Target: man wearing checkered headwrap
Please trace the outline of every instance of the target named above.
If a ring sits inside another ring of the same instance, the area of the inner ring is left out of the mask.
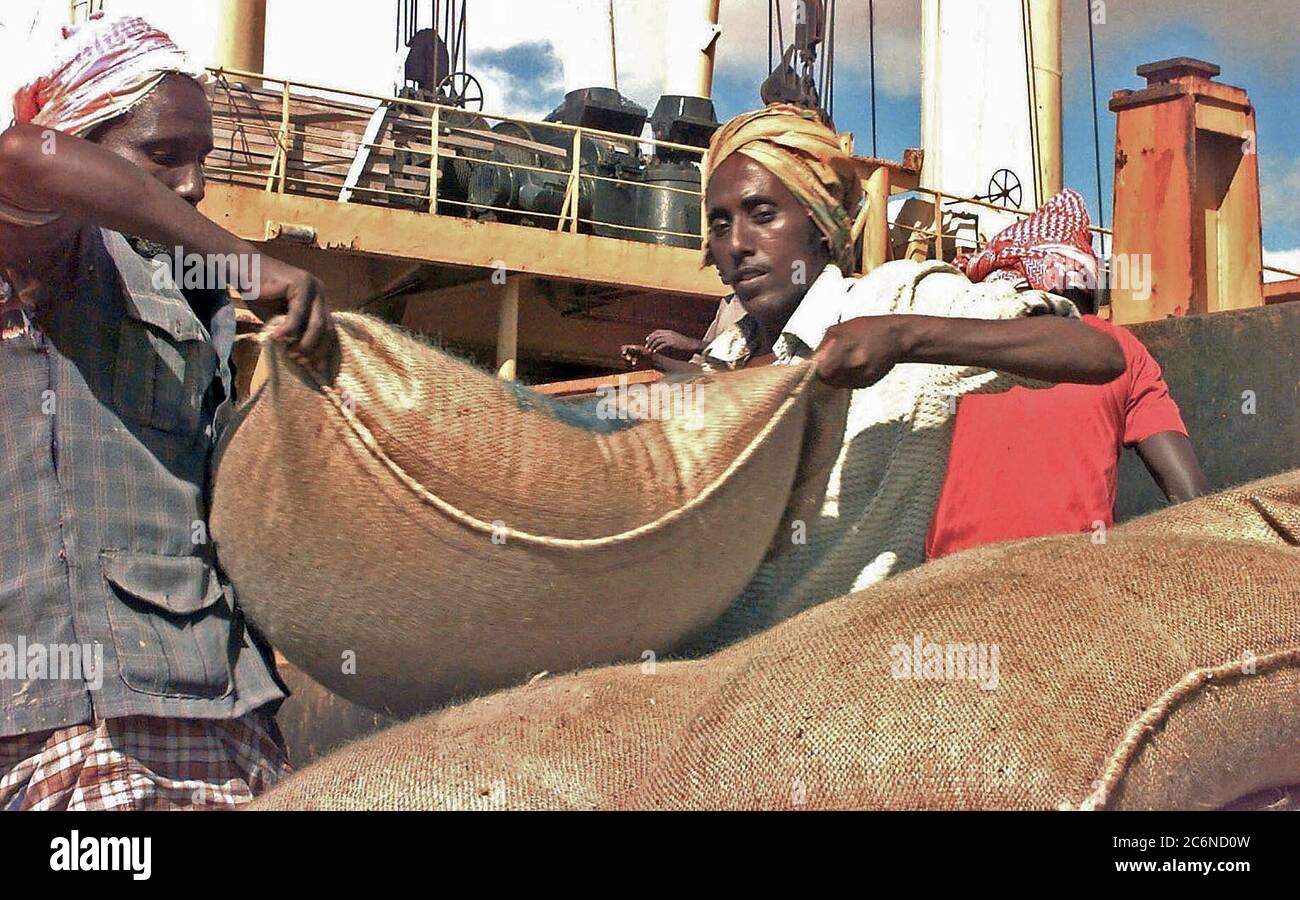
[[[1066,296],[1068,291],[1093,292],[1099,283],[1099,264],[1091,246],[1090,220],[1084,198],[1072,189],[1064,189],[1033,214],[998,233],[981,252],[972,257],[960,256],[956,263],[973,282],[1005,280]]]
[[[195,65],[164,33],[138,17],[106,18],[101,15],[82,25],[64,26],[53,57],[31,80],[16,91],[13,103],[16,122],[47,126],[66,134],[84,136],[98,126],[130,111],[170,73],[182,74],[199,81],[206,77],[203,69]]]
[[[1046,290],[1071,299],[1084,313],[1083,322],[1117,341],[1125,354],[1125,374],[1104,385],[1063,384],[1036,392],[1017,388],[1005,393],[964,397],[958,409],[946,478],[926,542],[926,558],[936,558],[978,545],[1060,532],[1101,533],[1114,522],[1120,452],[1125,446],[1134,449],[1167,497],[1174,502],[1192,499],[1208,489],[1177,405],[1171,396],[1158,363],[1134,335],[1091,314],[1095,310],[1099,263],[1091,247],[1090,221],[1083,197],[1066,188],[1031,215],[997,234],[980,253],[956,261],[974,283],[1009,284],[1022,290]]]
[[[232,392],[231,350],[236,326],[227,288],[240,288],[267,313],[289,310],[274,335],[308,363],[319,364],[331,350],[331,334],[319,281],[267,256],[200,215],[204,157],[212,148],[211,112],[196,69],[166,35],[140,18],[100,18],[62,31],[59,43],[14,95],[15,124],[0,134],[0,465],[5,531],[0,544],[0,809],[103,809],[228,807],[245,802],[280,779],[288,767],[272,714],[284,696],[265,647],[248,626],[206,534],[208,468]],[[190,255],[246,259],[257,283],[180,289],[168,270],[137,252],[149,242]]]

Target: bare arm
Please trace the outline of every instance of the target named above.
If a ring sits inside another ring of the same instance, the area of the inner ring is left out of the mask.
[[[1209,492],[1209,486],[1189,439],[1179,432],[1161,432],[1136,444],[1137,452],[1153,478],[1170,501],[1176,503],[1189,500]]]
[[[670,374],[681,373],[698,373],[702,371],[701,367],[688,361],[675,359],[662,353],[652,352],[640,345],[623,345],[621,349],[621,355],[628,365],[634,367],[648,362],[654,369]]]
[[[254,253],[255,249],[206,218],[160,181],[118,155],[84,139],[61,134],[55,135],[55,153],[45,153],[44,128],[20,123],[0,134],[0,197],[22,208],[56,211],[108,229],[169,244],[180,244],[198,253]]]
[[[854,318],[829,329],[816,355],[819,375],[830,384],[846,387],[865,387],[876,382],[898,363],[922,363],[980,367],[1047,382],[1103,384],[1123,374],[1126,365],[1121,347],[1113,338],[1079,321],[1049,315],[1010,320],[961,319],[907,315]]]
[[[703,340],[692,338],[669,329],[659,329],[649,334],[644,343],[645,348],[651,352],[656,354],[673,356],[673,358],[686,357],[700,352],[707,346]]]
[[[273,336],[291,342],[313,362],[323,359],[330,327],[321,283],[313,276],[262,254],[257,248],[216,225],[160,181],[118,155],[91,142],[73,136],[56,134],[53,153],[49,152],[45,128],[20,123],[0,134],[0,197],[23,209],[56,210],[68,218],[169,245],[179,245],[199,254],[260,256],[261,277],[255,309],[266,318],[281,311],[288,314]],[[7,241],[0,248],[0,264],[30,268],[30,245],[42,241],[38,232],[27,241]],[[32,230],[67,229],[66,221]]]

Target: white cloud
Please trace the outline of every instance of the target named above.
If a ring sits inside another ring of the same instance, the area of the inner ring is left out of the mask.
[[[915,94],[920,88],[920,0],[899,2],[877,3],[875,11],[875,46],[877,86],[880,91],[897,95]],[[768,16],[766,0],[740,0],[723,4],[720,19],[723,35],[718,48],[718,70],[755,79],[756,104],[758,83],[767,75],[767,50]],[[835,61],[838,72],[848,70],[866,73],[870,67],[870,25],[868,3],[840,0],[837,4]],[[792,2],[782,0],[784,35],[787,44],[793,41]],[[774,57],[779,57],[780,50],[774,47]]]
[[[268,63],[305,80],[318,80],[374,92],[390,79],[395,19],[393,4],[345,0],[270,0],[268,7]],[[1210,34],[1228,59],[1246,53],[1254,60],[1294,67],[1294,47],[1300,35],[1293,4],[1286,0],[1252,3],[1249,15],[1224,15],[1223,0],[1108,0],[1105,24],[1098,27],[1099,50],[1131,44],[1155,26],[1188,23]],[[641,103],[654,102],[663,75],[663,4],[657,0],[615,0],[621,87]],[[555,35],[566,6],[565,0],[473,0],[468,7],[470,49],[501,49]],[[876,48],[878,84],[883,92],[908,95],[919,89],[920,0],[895,0],[876,4]],[[718,70],[758,80],[766,73],[767,0],[723,0]],[[218,6],[214,0],[178,3],[173,0],[109,0],[110,10],[148,16],[203,59],[211,56]],[[837,5],[837,63],[841,70],[865,71],[869,65],[867,3],[862,0],[842,0]],[[67,0],[4,0],[0,21],[7,25],[28,21],[37,9],[52,26],[66,21]],[[1066,51],[1073,55],[1086,48],[1086,41],[1077,40],[1083,26],[1081,10],[1065,4]],[[790,40],[792,0],[781,0],[786,16],[786,40]]]
[[[1289,272],[1300,272],[1300,248],[1281,251],[1265,251],[1263,255],[1263,261],[1266,266],[1276,266]],[[1296,276],[1283,273],[1265,271],[1263,280],[1270,282],[1289,280]]]
[[[0,12],[0,67],[0,127],[7,126],[12,115],[11,98],[24,79],[24,75],[35,70],[39,62],[38,46],[47,46],[58,25],[66,21],[67,5],[63,3],[63,18],[50,16],[49,4],[32,0],[6,0]]]
[[[272,0],[268,10],[267,72],[381,94],[392,70],[394,13],[386,3],[376,16],[350,17],[346,27],[340,27],[340,16],[324,15],[312,0]],[[661,93],[665,67],[664,6],[654,0],[615,0],[619,90],[650,110]],[[544,39],[556,43],[568,5],[562,0],[475,0],[468,4],[467,27],[471,55],[490,50],[503,50]],[[919,2],[877,3],[877,78],[881,91],[904,95],[919,90]],[[753,80],[755,105],[758,86],[766,72],[767,18],[764,0],[723,0],[717,73]],[[869,64],[866,4],[842,0],[837,29],[837,67],[865,72]],[[525,94],[506,71],[472,64],[470,68],[483,84],[487,109],[525,117],[548,111],[521,105],[510,98]],[[791,40],[791,27],[786,21],[786,40]]]
[[[485,100],[484,109],[526,119],[539,120],[551,112],[553,106],[545,104],[523,103],[510,99],[519,93],[519,79],[514,75],[500,68],[473,62],[472,54],[470,69],[474,76],[481,84]]]
[[[394,65],[395,11],[392,4],[349,0],[269,0],[266,66],[268,74],[384,95],[390,94]],[[1158,24],[1192,23],[1207,30],[1225,50],[1294,67],[1298,21],[1289,2],[1253,3],[1249,15],[1224,15],[1221,0],[1108,0],[1106,24],[1098,27],[1098,50],[1120,52]],[[664,72],[664,7],[661,0],[615,0],[620,88],[635,101],[651,109],[660,93]],[[474,0],[468,3],[468,41],[472,53],[506,49],[541,40],[553,40],[563,25],[566,0]],[[876,4],[876,48],[878,88],[884,93],[907,96],[920,90],[920,0],[895,0]],[[754,104],[767,61],[767,0],[723,0],[717,71],[720,76],[750,80],[754,86]],[[219,5],[212,0],[109,0],[112,12],[142,14],[152,19],[203,62],[212,62]],[[0,5],[0,96],[10,97],[17,67],[12,60],[31,56],[39,43],[26,35],[38,12],[47,37],[67,19],[67,0],[4,0]],[[1264,156],[1265,224],[1270,230],[1296,227],[1297,207],[1291,199],[1300,195],[1300,159],[1277,164]],[[484,86],[486,109],[535,118],[550,110],[537,104],[537,91],[499,67],[470,65]],[[840,72],[865,72],[870,63],[866,1],[839,0],[836,59]],[[1066,49],[1071,58],[1081,52],[1082,10],[1066,3]],[[790,0],[783,0],[787,42],[791,37]]]
[[[1163,27],[1193,27],[1207,35],[1222,58],[1211,60],[1224,64],[1225,76],[1230,68],[1224,61],[1249,58],[1253,64],[1278,69],[1295,68],[1294,48],[1300,37],[1300,30],[1293,0],[1263,0],[1235,7],[1220,0],[1105,0],[1105,23],[1096,27],[1099,52],[1119,44],[1128,47],[1141,43],[1145,35],[1153,29]],[[1083,29],[1083,17],[1081,7],[1074,15]],[[1080,48],[1086,52],[1086,41]]]

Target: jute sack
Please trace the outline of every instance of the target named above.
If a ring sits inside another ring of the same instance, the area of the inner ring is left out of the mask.
[[[613,667],[544,680],[393,727],[307,767],[252,805],[260,809],[536,808],[961,808],[1216,808],[1265,789],[1300,784],[1300,472],[1295,472],[1176,507],[1113,529],[1100,544],[1089,534],[1050,537],[980,548],[931,563],[868,590],[823,604],[704,660]],[[961,672],[949,645],[975,644],[973,672]]]
[[[521,683],[534,674],[664,654],[716,618],[756,570],[792,498],[814,493],[807,476],[828,473],[843,427],[843,393],[820,387],[808,367],[770,367],[676,384],[603,396],[608,405],[582,411],[494,378],[373,318],[338,314],[340,369],[332,386],[320,385],[272,342],[262,351],[269,378],[239,413],[219,452],[211,520],[218,555],[251,619],[286,657],[332,691],[373,708],[405,715],[500,686]]]

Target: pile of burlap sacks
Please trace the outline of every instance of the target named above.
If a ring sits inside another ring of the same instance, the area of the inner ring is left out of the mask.
[[[213,518],[219,551],[255,621],[286,655],[331,687],[386,703],[413,689],[412,709],[439,697],[621,656],[628,664],[553,675],[398,725],[308,767],[253,805],[261,809],[1217,808],[1253,792],[1300,783],[1300,473],[1292,473],[1167,510],[1098,534],[1066,535],[986,547],[926,565],[874,588],[823,604],[705,659],[671,661],[673,643],[707,624],[817,486],[826,455],[813,438],[818,418],[835,420],[802,370],[771,369],[719,384],[736,411],[715,431],[676,434],[671,423],[602,432],[594,422],[571,422],[527,393],[455,369],[458,363],[363,320],[343,319],[343,371],[325,391],[304,374],[281,365],[224,451]],[[481,425],[483,409],[512,428],[526,415],[533,430],[509,437],[431,437],[457,418]],[[547,440],[595,446],[593,455],[547,456]],[[501,508],[506,543],[494,545],[482,527]],[[365,645],[351,676],[333,671],[348,648]],[[694,471],[672,494],[662,495],[665,474]],[[359,353],[388,383],[356,375]],[[755,471],[769,479],[762,490],[743,490]],[[599,473],[606,501],[584,481]],[[442,384],[424,379],[440,366]]]

